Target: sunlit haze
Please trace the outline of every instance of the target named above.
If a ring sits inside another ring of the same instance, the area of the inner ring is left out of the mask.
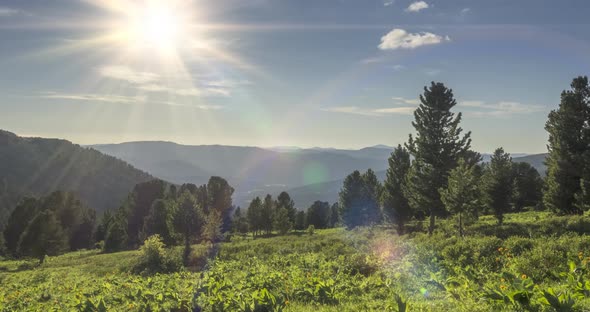
[[[207,144],[356,148],[379,144],[394,145],[407,141],[419,93],[432,81],[441,81],[453,89],[458,104],[453,110],[464,113],[462,127],[473,132],[473,149],[489,153],[500,145],[510,152],[535,153],[546,152],[547,133],[543,130],[548,112],[558,106],[560,94],[572,77],[589,72],[590,35],[585,31],[589,9],[584,1],[532,1],[507,2],[434,0],[425,2],[369,0],[288,1],[186,0],[116,1],[112,0],[56,1],[49,7],[45,2],[7,0],[0,5],[0,128],[25,136],[60,137],[83,145],[144,140],[162,140],[194,145]]]

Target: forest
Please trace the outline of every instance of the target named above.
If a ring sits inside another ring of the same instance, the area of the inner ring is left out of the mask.
[[[381,182],[373,170],[351,172],[344,180],[336,203],[317,201],[308,207],[299,207],[287,192],[252,198],[247,207],[236,207],[231,200],[235,190],[224,177],[212,176],[205,185],[174,184],[131,170],[136,185],[119,204],[99,202],[99,211],[80,200],[78,193],[63,189],[45,188],[28,197],[21,191],[2,196],[12,205],[0,237],[0,311],[33,310],[103,311],[112,310],[157,311],[442,311],[586,311],[590,306],[590,89],[588,78],[579,76],[561,94],[560,105],[549,113],[545,126],[548,136],[547,172],[539,172],[528,163],[515,161],[500,145],[487,163],[471,146],[471,133],[461,129],[462,113],[453,111],[457,103],[452,89],[437,81],[424,87],[407,142],[394,148],[389,158],[385,181]],[[57,172],[69,169],[56,161],[50,169]],[[93,190],[93,198],[103,198],[106,189]]]

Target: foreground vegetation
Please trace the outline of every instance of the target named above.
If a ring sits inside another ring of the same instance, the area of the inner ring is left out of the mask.
[[[210,255],[208,264],[193,267],[166,274],[148,274],[134,271],[141,256],[140,251],[129,251],[102,255],[99,251],[79,251],[49,258],[40,266],[36,260],[0,261],[0,310],[61,311],[124,311],[190,311],[199,306],[204,311],[354,311],[372,310],[403,311],[405,306],[413,311],[451,310],[456,311],[581,311],[590,306],[590,240],[586,232],[590,232],[590,216],[557,217],[546,211],[506,215],[503,226],[498,226],[493,216],[484,216],[476,223],[466,226],[466,238],[457,238],[453,220],[443,221],[431,237],[424,232],[428,224],[409,223],[414,233],[397,237],[394,229],[386,227],[360,228],[350,231],[341,228],[254,239],[250,236],[235,236],[215,247],[211,245],[194,245],[191,259],[198,259]],[[181,253],[181,247],[176,247],[168,253]]]

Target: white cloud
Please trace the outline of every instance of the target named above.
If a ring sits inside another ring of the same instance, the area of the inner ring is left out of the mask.
[[[463,8],[460,13],[463,15],[465,15],[471,11],[471,9],[469,8]]]
[[[425,9],[429,8],[429,4],[424,1],[418,1],[411,3],[406,9],[407,12],[418,12],[424,9]]]
[[[340,107],[335,107],[325,108],[321,109],[322,111],[331,112],[351,114],[367,116],[372,116],[376,117],[394,114],[405,115],[410,115],[415,109],[415,107],[397,107],[375,108],[363,108],[356,106],[342,106]]]
[[[23,12],[19,10],[6,7],[0,7],[0,17],[5,17],[17,15],[22,13]]]
[[[438,44],[444,41],[451,41],[448,36],[444,37],[429,32],[409,33],[403,29],[393,29],[381,38],[381,42],[378,47],[379,49],[384,50],[407,49],[413,49],[421,46]]]
[[[392,99],[398,103],[412,105],[416,105],[420,104],[420,100],[418,99],[408,99],[401,97],[392,97]]]
[[[468,108],[473,110],[467,112],[469,115],[478,117],[489,116],[504,117],[516,114],[523,114],[541,112],[545,110],[541,105],[525,104],[519,102],[507,101],[502,101],[488,105],[485,101],[463,101],[458,104],[458,106]]]
[[[443,70],[437,69],[427,69],[426,71],[425,69],[425,74],[429,76],[435,76],[439,75],[442,71]]]
[[[139,84],[151,83],[156,81],[160,78],[158,74],[147,72],[142,72],[133,70],[126,66],[105,66],[98,69],[101,76],[117,80],[127,81],[128,83]]]
[[[159,92],[179,95],[182,96],[227,97],[231,95],[231,90],[239,86],[250,84],[250,82],[245,80],[237,81],[226,79],[218,79],[210,77],[197,77],[195,82],[196,86],[189,86],[193,82],[189,81],[188,86],[179,87],[166,84],[164,77],[152,72],[137,71],[125,66],[111,65],[98,68],[98,73],[105,78],[129,82],[135,89],[147,92]]]
[[[51,92],[47,92],[41,95],[42,98],[53,99],[75,100],[80,101],[96,101],[100,102],[121,103],[138,103],[145,102],[146,99],[145,96],[126,96],[118,95],[82,93],[65,93]]]
[[[391,67],[396,71],[400,71],[406,68],[404,65],[398,64]]]
[[[139,95],[140,96],[128,96],[122,95],[83,93],[72,93],[50,92],[46,92],[40,95],[41,98],[49,99],[62,100],[85,101],[113,103],[126,104],[144,104],[148,103],[171,106],[176,106],[194,108],[205,110],[219,110],[224,108],[220,105],[201,104],[195,105],[179,103],[171,101],[161,102],[163,101],[148,101],[147,97]]]
[[[383,0],[383,5],[386,7],[393,5],[395,2],[395,0],[385,0],[384,2]]]

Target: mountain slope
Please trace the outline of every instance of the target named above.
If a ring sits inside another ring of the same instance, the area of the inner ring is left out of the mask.
[[[26,138],[20,137],[10,132],[0,130],[0,227],[16,204],[23,196],[32,195],[37,196],[47,194],[56,190],[71,191],[87,205],[99,212],[109,208],[116,208],[137,183],[153,179],[150,175],[134,168],[125,162],[110,156],[105,155],[91,148],[84,148],[65,140],[36,138]]]

